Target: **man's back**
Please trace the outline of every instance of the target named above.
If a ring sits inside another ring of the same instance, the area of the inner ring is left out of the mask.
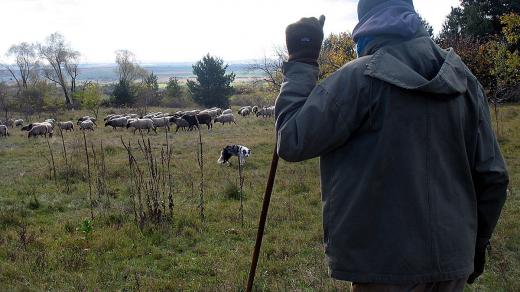
[[[406,42],[372,44],[372,54],[358,59],[348,64],[319,85],[315,86],[318,69],[310,65],[298,63],[286,63],[284,70],[286,78],[276,105],[279,156],[292,162],[320,156],[322,191],[324,206],[324,238],[332,277],[358,282],[394,284],[405,283],[422,283],[466,278],[473,270],[473,249],[477,236],[489,240],[505,198],[507,173],[489,122],[487,102],[478,82],[454,52],[441,50],[428,37],[419,37]]]

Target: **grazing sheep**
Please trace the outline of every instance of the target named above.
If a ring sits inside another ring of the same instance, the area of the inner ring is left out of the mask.
[[[32,124],[32,128],[31,129],[28,133],[28,138],[40,136],[45,136],[46,138],[48,133],[50,138],[51,136],[52,138],[52,128],[49,128],[49,125],[43,123],[39,123],[37,124]]]
[[[79,124],[80,130],[86,131],[84,130],[94,131],[94,129],[95,123],[91,120],[89,119],[84,121]]]
[[[24,125],[21,129],[21,131],[30,131],[32,129],[33,125],[32,123],[30,124],[29,124],[25,126]]]
[[[186,120],[189,124],[189,130],[192,130],[194,127],[199,128],[199,125],[203,125],[203,124],[207,125],[209,131],[213,126],[212,118],[209,114],[201,113],[203,114],[191,115],[186,115],[182,116],[182,119]]]
[[[72,121],[69,121],[65,122],[60,122],[58,123],[58,127],[63,131],[74,131],[74,123]]]
[[[105,127],[111,126],[114,130],[117,128],[126,128],[126,127],[128,124],[128,119],[125,117],[121,117],[117,118],[110,119],[105,123]]]
[[[258,106],[253,106],[252,108],[252,112],[255,114],[258,112],[259,108]]]
[[[22,119],[18,119],[14,121],[14,126],[16,127],[23,126],[24,122],[24,120]]]
[[[227,123],[231,124],[232,123],[236,124],[235,119],[233,115],[234,114],[223,114],[216,118],[215,119],[215,123],[220,122],[223,126],[226,122]]]
[[[153,123],[155,128],[167,128],[169,131],[170,119],[165,117],[160,117],[162,118],[152,118]]]
[[[85,116],[83,117],[78,119],[77,125],[78,124],[79,126],[82,122],[90,120],[93,124],[97,126],[96,121],[98,121],[94,118],[89,116]]]
[[[245,107],[241,108],[238,112],[238,114],[239,114],[244,117],[249,116],[251,113],[251,107]]]
[[[227,109],[223,111],[221,115],[232,114],[232,110],[231,109]]]
[[[174,132],[178,132],[179,128],[180,129],[186,130],[185,129],[190,127],[190,123],[187,121],[181,118],[173,116],[173,117],[170,118],[170,122],[176,124],[176,131]]]
[[[0,125],[0,137],[5,137],[9,136],[8,127],[5,125]]]
[[[256,116],[259,117],[259,116],[266,117],[270,117],[274,115],[274,106],[269,106],[271,107],[264,107],[258,111],[257,110]]]
[[[133,127],[134,129],[133,133],[135,134],[135,133],[138,129],[139,131],[144,130],[148,130],[148,134],[152,129],[155,133],[157,133],[156,128],[155,128],[152,120],[144,118],[145,119],[138,119],[127,124],[127,128]]]

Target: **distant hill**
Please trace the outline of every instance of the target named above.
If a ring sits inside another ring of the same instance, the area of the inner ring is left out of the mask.
[[[140,65],[148,71],[152,72],[158,76],[159,82],[163,83],[167,82],[170,77],[174,76],[181,80],[191,79],[195,77],[192,72],[192,63],[157,63],[155,64],[142,64]],[[117,65],[108,63],[109,64],[80,64],[80,74],[78,79],[80,82],[89,80],[104,83],[116,82],[118,77],[115,72],[116,66]],[[251,79],[262,77],[262,72],[258,71],[252,71],[248,70],[249,64],[237,64],[230,64],[228,68],[228,72],[234,72],[237,76],[236,80]],[[0,81],[10,82],[12,78],[7,70],[3,69],[0,69]]]

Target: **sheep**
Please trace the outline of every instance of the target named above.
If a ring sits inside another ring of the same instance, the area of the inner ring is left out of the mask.
[[[252,112],[255,114],[258,112],[259,108],[258,106],[253,106],[252,108]]]
[[[170,119],[168,118],[163,117],[159,118],[152,118],[153,123],[155,128],[167,128],[169,131]]]
[[[133,127],[134,129],[133,133],[135,134],[135,133],[138,129],[139,131],[144,130],[148,130],[148,134],[152,129],[155,133],[157,133],[156,128],[155,128],[152,120],[144,118],[145,119],[138,119],[127,124],[127,128]]]
[[[176,124],[176,131],[174,132],[178,132],[179,129],[183,129],[183,130],[190,127],[190,126],[189,122],[179,117],[176,117],[174,116],[170,118],[170,122]]]
[[[91,120],[89,119],[84,121],[79,124],[81,130],[86,131],[84,130],[94,131],[94,129],[95,123]]]
[[[31,129],[28,133],[28,138],[40,136],[46,136],[46,138],[48,133],[51,138],[52,136],[52,129],[49,128],[49,125],[48,125],[44,123],[40,123],[36,124],[31,124],[33,125]]]
[[[105,123],[105,127],[111,126],[114,130],[117,128],[126,128],[126,127],[128,123],[128,119],[125,117],[120,117],[118,118],[110,119]]]
[[[97,121],[96,118],[94,118],[89,116],[85,116],[83,117],[78,119],[77,125],[78,124],[79,126],[82,122],[90,120],[93,124],[97,126],[96,121]]]
[[[9,136],[9,134],[8,127],[5,125],[0,125],[0,137],[5,137]]]
[[[14,123],[15,127],[23,126],[24,122],[24,120],[22,119],[18,119],[14,121]]]
[[[209,130],[213,127],[212,118],[209,114],[201,113],[203,114],[191,115],[184,115],[183,114],[182,119],[186,120],[189,124],[189,130],[192,130],[194,126],[195,127],[199,128],[199,125],[206,124]]]
[[[258,111],[257,110],[256,116],[259,117],[259,116],[266,117],[270,117],[274,115],[274,106],[269,106],[271,107],[264,107]]]
[[[241,108],[238,112],[238,114],[239,114],[244,117],[249,116],[251,113],[251,107],[245,107]]]
[[[59,121],[58,126],[61,130],[68,131],[74,131],[74,123],[72,121],[68,121],[66,122],[60,122]]]
[[[227,109],[221,112],[223,113],[220,115],[232,114],[232,110],[231,109]]]
[[[226,122],[227,123],[231,124],[232,123],[236,124],[233,114],[223,114],[216,118],[215,119],[215,123],[220,122],[223,126]]]

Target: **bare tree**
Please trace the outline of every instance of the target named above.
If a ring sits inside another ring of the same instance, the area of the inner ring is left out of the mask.
[[[143,79],[147,74],[146,70],[139,66],[136,60],[135,56],[131,51],[127,50],[119,50],[115,52],[116,54],[116,63],[117,65],[116,72],[119,76],[119,81],[126,82],[130,83],[138,79]]]
[[[251,71],[259,71],[263,72],[264,77],[262,80],[270,85],[272,91],[276,92],[280,90],[281,85],[283,81],[283,75],[282,68],[283,64],[288,58],[288,53],[286,47],[275,47],[273,56],[271,57],[264,56],[264,59],[254,64],[251,64],[248,69]]]
[[[36,82],[38,78],[38,72],[37,72],[39,63],[38,56],[35,44],[25,42],[19,43],[21,44],[12,45],[9,49],[6,54],[7,57],[13,57],[15,60],[15,67],[5,64],[2,65],[10,74],[17,84],[18,88],[18,93],[29,87],[30,83]]]
[[[44,71],[44,77],[58,85],[63,91],[67,105],[72,105],[72,95],[76,89],[75,83],[79,73],[78,66],[80,53],[71,49],[69,45],[65,41],[64,37],[58,33],[52,33],[46,40],[44,44],[39,44],[38,47],[40,55],[48,64]]]

